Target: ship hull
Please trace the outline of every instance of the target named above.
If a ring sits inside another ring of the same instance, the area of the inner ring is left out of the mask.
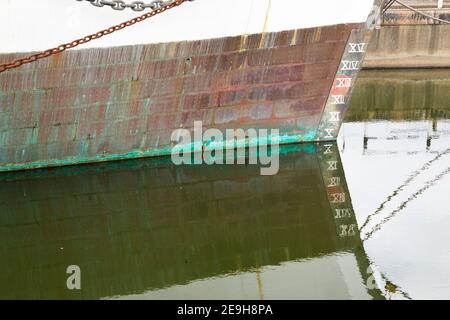
[[[228,148],[254,146],[275,141],[280,144],[336,140],[366,48],[379,15],[381,1],[376,1],[367,23],[344,24],[198,40],[67,51],[61,54],[0,74],[0,171],[12,171],[157,156],[170,155],[178,142],[174,133],[180,129],[192,133],[199,122],[203,130],[216,129],[224,133],[223,147]],[[267,130],[270,138],[232,137],[233,141],[228,141],[225,132],[230,129]],[[184,144],[183,151],[198,152],[214,140]],[[8,62],[25,54],[2,54],[0,63]]]

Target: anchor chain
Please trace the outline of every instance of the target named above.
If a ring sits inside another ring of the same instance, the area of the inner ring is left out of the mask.
[[[17,68],[25,64],[31,63],[65,51],[65,50],[73,48],[91,41],[113,33],[140,22],[180,5],[187,1],[193,1],[191,0],[174,0],[147,13],[109,28],[73,41],[41,52],[36,53],[26,57],[18,59],[8,63],[0,64],[0,73],[10,69]]]
[[[154,0],[146,4],[144,1],[134,1],[130,3],[126,3],[125,1],[121,0],[75,0],[78,1],[86,1],[90,2],[93,6],[100,7],[108,6],[115,10],[121,11],[128,8],[134,11],[143,11],[147,9],[151,9],[154,10],[174,2],[174,0]],[[190,1],[195,1],[193,0],[187,0]]]

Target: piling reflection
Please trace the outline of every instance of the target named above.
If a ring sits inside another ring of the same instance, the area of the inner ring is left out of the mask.
[[[260,299],[341,298],[381,298],[378,289],[367,285],[370,276],[367,272],[368,264],[361,242],[337,147],[337,145],[291,145],[280,148],[280,173],[274,176],[260,176],[259,167],[250,165],[198,166],[175,166],[166,158],[154,159],[2,175],[0,187],[0,234],[2,270],[0,274],[0,298],[51,298],[89,299],[120,297],[157,299],[224,298]],[[66,267],[77,264],[82,270],[82,290],[69,291],[66,286]]]
[[[350,106],[345,118],[346,122],[356,122],[378,120],[403,121],[412,121],[435,120],[450,119],[450,69],[438,69],[436,70],[420,70],[388,71],[384,70],[376,71],[365,71],[360,74],[352,98]]]
[[[339,144],[348,185],[353,198],[353,205],[360,230],[360,236],[377,277],[377,284],[387,299],[439,298],[447,300],[450,296],[448,270],[450,265],[448,260],[450,215],[447,202],[450,185],[450,70],[439,70],[371,71],[362,73],[355,90],[352,102],[340,135]]]

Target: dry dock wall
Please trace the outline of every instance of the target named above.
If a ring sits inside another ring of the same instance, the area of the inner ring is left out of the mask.
[[[376,31],[369,47],[364,66],[365,69],[384,68],[437,68],[450,67],[450,24],[443,24],[395,4],[391,9],[387,11],[383,18],[383,25],[381,29]],[[442,4],[442,8],[438,8],[439,3],[435,0],[404,0],[404,2],[433,17],[450,21],[450,1],[445,0]]]
[[[398,26],[384,26],[375,33],[368,51],[363,68],[369,69],[378,68],[425,68],[450,67],[450,25],[400,25]]]

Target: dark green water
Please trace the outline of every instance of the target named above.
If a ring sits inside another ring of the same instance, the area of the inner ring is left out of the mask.
[[[288,297],[300,298],[309,296],[308,287],[301,285],[301,280],[320,275],[316,267],[340,275],[339,262],[351,264],[353,281],[364,282],[359,269],[366,267],[367,262],[357,234],[340,236],[339,224],[357,224],[353,216],[335,221],[324,180],[327,161],[340,161],[336,145],[326,146],[330,154],[322,155],[326,150],[319,145],[282,147],[279,174],[272,177],[261,177],[257,166],[174,166],[169,159],[148,160],[89,167],[60,169],[41,173],[5,176],[0,190],[2,207],[2,261],[9,261],[1,275],[1,295],[5,298],[100,298],[138,294],[151,298],[217,297],[266,298]],[[66,285],[66,267],[77,264],[82,269],[82,291],[68,291]],[[318,295],[350,297],[346,283],[336,278],[335,293],[328,293],[327,280],[314,283]],[[342,168],[335,174],[342,178],[341,191],[347,193]],[[359,293],[370,298],[370,293],[361,286]],[[303,276],[296,273],[306,267]],[[296,281],[300,287],[292,287],[292,281]],[[279,287],[281,279],[287,288]],[[212,285],[216,292],[209,292]]]
[[[450,233],[450,212],[447,200],[450,189],[450,79],[450,71],[434,72],[364,73],[358,84],[351,107],[337,144],[284,146],[280,151],[280,172],[274,176],[260,176],[259,166],[248,165],[204,166],[174,166],[169,159],[153,159],[14,174],[0,175],[0,299],[105,299],[110,298],[167,299],[321,299],[450,298]],[[72,265],[80,266],[81,273],[81,290],[68,290],[66,269]]]

